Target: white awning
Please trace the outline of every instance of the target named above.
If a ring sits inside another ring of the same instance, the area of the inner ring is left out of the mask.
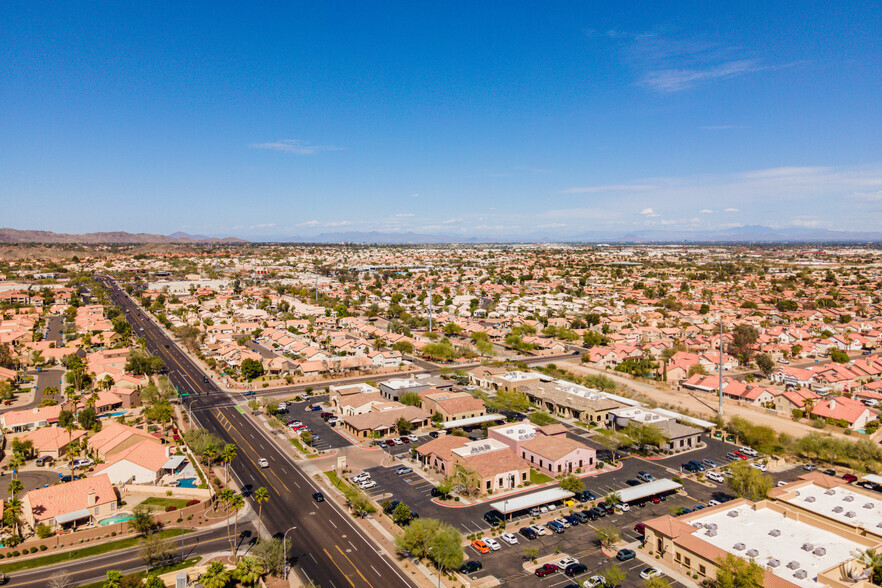
[[[644,483],[636,486],[628,487],[617,492],[620,498],[621,502],[630,502],[651,496],[679,489],[682,485],[670,479],[660,479],[648,483]]]
[[[91,512],[87,509],[82,509],[55,516],[55,520],[57,524],[63,524],[74,521],[82,519],[91,517]]]
[[[458,427],[464,427],[481,424],[485,422],[488,422],[505,420],[505,416],[498,414],[486,414],[486,415],[461,419],[450,421],[443,423],[443,429],[450,429]]]
[[[873,474],[869,474],[861,477],[861,481],[865,481],[870,482],[876,484],[882,485],[882,476],[877,475]]]
[[[565,499],[574,496],[574,493],[557,487],[521,496],[517,496],[512,498],[491,503],[490,506],[494,509],[503,514],[507,514]]]
[[[175,470],[186,460],[186,456],[176,455],[170,457],[166,463],[162,467],[162,469],[169,470]]]

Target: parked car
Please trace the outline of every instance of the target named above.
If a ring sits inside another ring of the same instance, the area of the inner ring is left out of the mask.
[[[359,483],[358,487],[363,490],[375,487],[377,486],[376,482],[373,480],[366,480]]]
[[[547,531],[543,526],[534,524],[529,527],[532,530],[539,536],[546,535]]]
[[[642,482],[638,480],[634,479],[630,479],[626,480],[626,485],[633,487],[635,486],[639,486]]]
[[[717,505],[721,504],[721,502],[715,499],[713,499],[708,501],[708,507],[717,506]]]
[[[539,507],[534,507],[529,510],[529,515],[533,517],[538,517],[541,513]]]
[[[625,548],[618,551],[616,555],[616,559],[620,561],[627,561],[636,557],[636,552],[633,550]]]
[[[579,563],[574,563],[564,568],[564,573],[569,576],[573,577],[577,575],[585,573],[588,571],[586,565]]]
[[[703,459],[702,462],[705,466],[712,469],[717,467],[717,466],[716,462],[710,459]]]
[[[554,519],[553,523],[554,521],[555,522],[559,524],[565,528],[568,528],[572,526],[570,522],[564,518],[561,517]]]
[[[501,535],[500,534],[500,538],[507,543],[511,545],[517,544],[518,542],[517,536],[512,533],[505,533]]]
[[[766,466],[764,464],[757,462],[752,462],[751,461],[750,466],[762,472],[766,472],[767,470]]]
[[[363,481],[371,479],[371,474],[368,472],[363,472],[351,477],[351,481],[355,483],[359,483]]]
[[[579,522],[584,524],[588,522],[592,519],[586,514],[584,514],[588,511],[583,511],[579,512],[575,512],[573,515],[569,515],[576,518]]]
[[[552,574],[558,571],[559,567],[553,564],[547,563],[537,568],[534,573],[538,577],[544,577],[548,575]]]
[[[648,567],[641,571],[639,575],[641,579],[647,580],[652,578],[661,576],[662,572],[658,568],[652,567]]]
[[[559,523],[555,521],[551,521],[546,524],[546,527],[552,531],[552,532],[560,534],[565,532],[565,527]]]
[[[812,464],[808,463],[810,464],[805,464],[802,469],[806,471],[811,472],[815,471],[818,469],[816,465]]]
[[[51,465],[54,461],[51,456],[42,456],[38,458],[35,463],[37,467],[41,467]]]
[[[412,442],[418,442],[419,440],[419,438],[415,435],[410,434],[410,435],[407,436],[408,440]]]
[[[501,546],[495,539],[491,538],[485,538],[487,539],[483,539],[484,543],[493,551],[501,550]]]
[[[706,477],[710,480],[719,483],[724,483],[725,479],[723,475],[719,473],[711,471],[706,473]]]
[[[605,517],[607,513],[603,508],[593,507],[587,511],[590,517],[592,512],[595,518],[591,520],[596,520],[597,518],[601,518]]]
[[[438,438],[440,435],[438,431],[431,431],[430,433],[429,431],[429,436],[433,438]]]
[[[637,523],[634,527],[634,531],[641,535],[645,535],[645,524],[643,523]]]
[[[477,540],[473,540],[471,544],[473,548],[482,554],[486,554],[490,552],[490,547],[482,540],[475,539]]]
[[[738,452],[742,454],[746,455],[750,457],[758,457],[758,452],[750,447],[743,446],[738,447]]]
[[[469,560],[462,564],[462,565],[459,569],[460,573],[467,574],[471,574],[478,571],[482,569],[482,565],[480,561],[476,560]]]
[[[647,472],[641,471],[637,474],[636,478],[643,482],[650,482],[655,481],[656,478]]]
[[[385,441],[381,440],[380,440],[377,445],[381,448],[387,448],[388,446],[388,445]]]
[[[583,588],[602,588],[605,586],[606,582],[605,578],[599,575],[595,575],[584,581]]]
[[[570,557],[560,559],[556,564],[560,569],[566,569],[570,565],[574,564],[579,563],[578,559]]]
[[[699,462],[695,460],[690,460],[688,463],[693,465],[697,470],[698,471],[705,471],[706,467],[702,464]]]
[[[68,464],[68,467],[73,469],[80,468],[91,467],[95,463],[92,459],[86,458],[80,458],[72,461]]]
[[[395,470],[396,475],[402,475],[410,473],[413,471],[412,468],[406,466],[402,466]]]
[[[858,478],[854,475],[852,474],[845,474],[841,477],[845,482],[850,483],[856,482]]]
[[[528,540],[533,540],[537,538],[538,534],[530,527],[524,527],[519,530],[519,533],[523,536]]]
[[[487,511],[483,516],[485,521],[492,526],[496,526],[503,522],[504,520],[497,511]]]
[[[392,441],[393,443],[397,445],[399,444],[403,444],[403,440],[400,438],[397,437],[390,440],[390,445]]]

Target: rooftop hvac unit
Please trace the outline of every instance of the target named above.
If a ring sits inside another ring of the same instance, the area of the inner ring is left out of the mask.
[[[809,543],[804,543],[801,548],[803,550],[809,552],[811,552],[814,548],[813,544]]]
[[[754,549],[749,549],[746,553],[747,556],[753,558],[757,557],[759,554],[758,550]]]
[[[832,509],[834,513],[842,513],[843,511],[843,507],[839,506],[837,506]]]
[[[798,569],[794,574],[794,577],[801,580],[807,578],[807,574],[806,570],[802,569]]]
[[[772,529],[769,533],[769,535],[774,537],[778,537],[781,535],[781,531],[778,529]]]
[[[874,504],[869,502],[867,504],[866,502],[863,506],[864,509],[872,509],[874,508]]]
[[[706,533],[707,536],[711,537],[715,537],[717,534],[717,530],[715,529],[711,529],[709,528]]]
[[[813,552],[814,555],[818,556],[822,556],[826,555],[826,548],[822,547],[817,547]]]
[[[816,500],[814,496],[809,496],[805,498],[805,500],[806,502],[811,503],[815,502]]]
[[[833,489],[829,489],[825,491],[825,495],[835,495],[835,490]]]
[[[780,560],[776,559],[771,559],[767,564],[769,568],[775,568],[779,567],[781,563]]]
[[[731,517],[732,518],[737,518],[739,515],[738,511],[734,510],[727,512],[727,516]]]
[[[694,528],[701,529],[703,526],[704,525],[700,522],[696,522],[692,523],[692,525]]]
[[[799,562],[795,561],[792,561],[787,564],[787,568],[795,570],[799,568],[800,566]]]
[[[845,516],[849,518],[855,518],[856,516],[856,515],[855,511],[848,511]]]
[[[706,524],[706,526],[707,528],[715,530],[719,527],[718,526],[716,523],[710,523]]]
[[[854,500],[854,496],[848,495],[847,495],[843,497],[843,501],[848,502],[853,502]]]
[[[737,551],[741,551],[745,549],[746,547],[744,543],[736,543],[733,548]]]

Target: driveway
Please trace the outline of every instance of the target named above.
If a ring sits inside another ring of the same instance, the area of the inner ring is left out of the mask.
[[[24,493],[44,486],[53,484],[59,481],[59,471],[64,475],[70,474],[69,470],[62,470],[56,468],[52,469],[30,470],[18,472],[17,477],[24,485]],[[5,474],[0,477],[0,495],[4,496],[8,496],[8,487],[12,478],[11,474]]]

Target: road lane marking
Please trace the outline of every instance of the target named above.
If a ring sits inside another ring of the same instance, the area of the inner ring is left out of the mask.
[[[361,578],[372,588],[373,588],[372,584],[366,578],[359,569],[343,551],[339,546],[335,544],[335,546],[340,553],[352,566]]]
[[[327,549],[323,548],[323,550],[330,561],[331,561],[353,588],[355,588],[355,585],[349,577],[348,575],[343,572],[343,571],[328,551]]]

